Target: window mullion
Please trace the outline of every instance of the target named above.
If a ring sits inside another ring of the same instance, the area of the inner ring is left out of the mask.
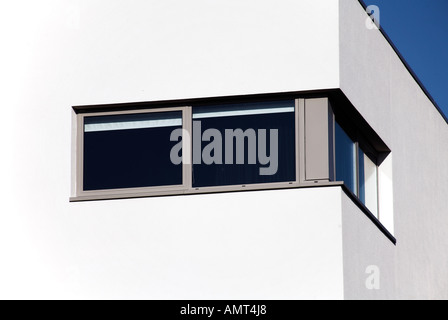
[[[193,128],[192,111],[192,107],[183,107],[183,128],[185,137],[182,138],[183,144],[183,183],[184,187],[188,190],[192,189],[192,183],[193,175],[192,168],[193,170],[192,163],[193,137]]]

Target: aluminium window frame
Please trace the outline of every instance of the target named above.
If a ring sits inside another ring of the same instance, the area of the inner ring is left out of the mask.
[[[72,196],[69,200],[73,202],[82,201],[88,201],[137,198],[163,196],[169,196],[193,194],[202,194],[227,192],[248,191],[280,189],[285,189],[295,187],[309,186],[310,185],[301,183],[300,162],[299,117],[299,105],[303,104],[304,99],[288,99],[294,101],[295,141],[295,159],[296,179],[293,181],[240,185],[218,186],[195,188],[192,187],[193,173],[193,106],[165,107],[160,107],[140,109],[132,109],[121,111],[108,111],[107,108],[103,111],[97,112],[76,112],[74,109],[72,140],[73,140],[72,151],[73,155],[72,162]],[[187,139],[183,138],[183,157],[187,156],[188,160],[184,158],[182,163],[183,169],[183,181],[182,185],[133,188],[102,190],[97,190],[87,191],[83,190],[84,180],[84,121],[85,117],[124,115],[133,114],[177,112],[182,110],[182,129],[188,133]],[[330,182],[326,184],[332,186],[338,184]]]
[[[76,145],[76,164],[74,165],[76,172],[74,175],[76,181],[74,186],[75,192],[75,198],[101,199],[136,197],[141,197],[147,194],[151,194],[156,191],[161,194],[175,192],[181,192],[189,187],[190,178],[188,173],[192,171],[189,169],[191,161],[186,161],[184,157],[182,165],[182,184],[178,185],[132,188],[97,190],[86,191],[83,189],[84,183],[84,136],[85,132],[84,127],[86,117],[107,116],[112,116],[136,114],[164,113],[175,112],[182,112],[182,129],[191,132],[188,119],[191,111],[188,107],[173,107],[171,108],[160,108],[136,110],[95,112],[91,113],[80,113],[75,115],[76,119],[76,136],[74,144]],[[189,146],[189,140],[182,138],[183,150],[188,150]],[[188,156],[188,153],[183,152],[183,157]]]

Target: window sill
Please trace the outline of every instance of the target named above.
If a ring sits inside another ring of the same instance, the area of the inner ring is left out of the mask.
[[[173,196],[194,195],[203,194],[226,193],[251,191],[272,190],[303,188],[328,187],[341,186],[343,185],[338,182],[327,182],[317,181],[313,183],[296,183],[298,182],[284,183],[256,184],[252,185],[225,186],[197,188],[186,188],[181,186],[178,188],[172,188],[164,190],[162,189],[154,191],[150,190],[138,192],[129,192],[125,193],[118,191],[115,193],[112,192],[102,193],[101,192],[76,196],[70,198],[70,202],[100,201],[103,200],[118,200],[138,198]]]

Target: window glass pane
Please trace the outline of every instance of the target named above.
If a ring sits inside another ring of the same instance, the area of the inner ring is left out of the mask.
[[[348,188],[356,195],[358,195],[357,185],[356,152],[356,145],[345,132],[340,126],[340,125],[336,123],[335,133],[336,147],[336,181],[343,181]]]
[[[362,163],[362,166],[360,165],[360,199],[373,214],[378,217],[378,182],[377,167],[375,163],[374,163],[361,149],[359,153],[360,157],[360,164]]]
[[[202,107],[193,108],[193,187],[201,187],[235,185],[281,182],[291,182],[296,180],[295,150],[295,102],[291,101],[279,102]]]
[[[170,157],[171,148],[178,142],[170,142],[170,136],[173,130],[182,128],[182,112],[153,113],[90,117],[84,118],[84,191],[145,187],[176,185],[182,185],[182,166],[173,164]]]
[[[365,155],[363,151],[359,148],[358,151],[358,164],[359,170],[358,168],[359,188],[359,194],[358,196],[362,203],[366,205],[366,200],[365,171]]]

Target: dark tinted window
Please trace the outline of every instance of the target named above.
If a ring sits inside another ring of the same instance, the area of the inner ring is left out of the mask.
[[[177,143],[170,141],[170,136],[173,130],[182,128],[182,112],[169,112],[165,113],[153,113],[126,115],[91,117],[86,117],[84,121],[84,191],[160,186],[177,185],[182,185],[182,166],[172,164],[170,157],[171,148]]]
[[[234,105],[199,107],[193,109],[193,151],[194,155],[193,178],[193,187],[201,187],[235,185],[281,182],[291,182],[296,180],[295,150],[295,101],[290,101],[278,102],[258,103]]]
[[[358,195],[357,184],[356,148],[356,144],[352,140],[340,126],[340,125],[336,123],[335,133],[336,147],[336,180],[343,181],[348,188],[356,195]]]
[[[361,149],[359,147],[358,149],[358,163],[359,169],[358,169],[359,189],[359,194],[358,196],[362,203],[366,205],[366,189],[365,178],[366,180],[365,173],[365,156]]]

